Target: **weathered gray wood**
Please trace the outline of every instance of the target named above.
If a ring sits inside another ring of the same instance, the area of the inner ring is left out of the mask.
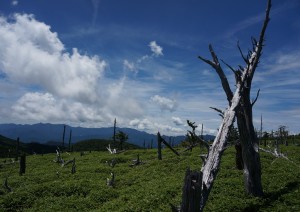
[[[241,103],[239,106],[237,116],[237,121],[240,137],[242,148],[242,152],[244,164],[244,176],[245,186],[247,193],[257,196],[262,196],[263,192],[261,182],[261,174],[260,159],[258,149],[258,142],[253,125],[252,112],[252,108],[258,97],[259,93],[258,91],[256,98],[252,103],[250,100],[251,83],[257,66],[258,65],[262,50],[264,41],[264,37],[267,26],[270,19],[269,17],[271,6],[271,0],[268,0],[267,9],[266,8],[265,18],[258,41],[252,38],[253,44],[253,50],[249,52],[248,57],[244,57],[239,47],[239,49],[243,58],[246,63],[245,67],[239,66],[239,70],[234,70],[232,67],[225,63],[235,74],[237,84],[242,84],[241,94]],[[212,61],[206,59],[200,56],[198,58],[205,62],[214,68],[218,75],[221,81],[223,89],[226,94],[229,105],[232,104],[233,93],[232,92],[225,74],[211,45],[209,45]],[[242,74],[247,73],[247,79],[242,83]]]
[[[160,139],[160,142],[164,143],[168,148],[178,156],[180,156],[180,154],[167,143],[163,137],[162,138],[159,132],[158,135],[159,138],[157,139]]]
[[[115,184],[115,175],[112,171],[111,175],[111,179],[109,178],[107,178],[107,185],[113,187]]]
[[[200,205],[199,198],[201,198],[201,188],[202,176],[202,172],[192,171],[188,168],[185,174],[184,183],[182,191],[182,205],[181,203],[180,211],[185,212],[196,212],[200,211]]]
[[[222,122],[217,135],[211,147],[204,165],[201,170],[203,174],[202,181],[202,192],[200,200],[200,210],[203,210],[209,195],[211,188],[212,190],[213,183],[218,173],[222,155],[225,149],[230,128],[233,123],[235,115],[235,112],[240,100],[241,84],[237,84],[237,88],[235,93],[232,99],[232,103],[230,107],[226,110],[224,114],[224,118]],[[242,84],[247,78],[247,73],[245,72],[242,77]]]

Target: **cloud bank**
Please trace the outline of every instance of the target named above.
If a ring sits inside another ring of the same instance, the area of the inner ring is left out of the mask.
[[[150,97],[152,104],[149,105],[155,110],[175,112],[177,105],[176,101],[153,93],[159,93],[159,89],[154,89],[152,84],[136,82],[124,76],[109,78],[105,74],[110,64],[96,55],[88,55],[75,48],[70,51],[64,46],[57,33],[52,31],[50,26],[38,20],[32,14],[15,14],[9,17],[0,17],[0,37],[1,41],[0,50],[0,87],[8,91],[13,95],[1,94],[0,107],[9,108],[9,115],[6,109],[1,109],[0,113],[9,120],[15,120],[20,123],[32,123],[41,122],[64,123],[89,127],[95,127],[112,126],[113,120],[117,118],[119,126],[128,126],[154,133],[158,131],[171,134],[185,132],[180,127],[180,121],[178,117],[173,120],[175,127],[172,127],[172,119],[168,119],[170,123],[162,119],[158,121],[147,117],[147,102]],[[140,57],[134,63],[123,59],[123,69],[137,73],[139,69],[143,66],[143,62],[163,55],[163,48],[154,41],[150,41],[149,45],[151,53]]]
[[[116,116],[122,116],[124,120],[130,120],[143,114],[143,109],[134,96],[126,89],[126,78],[111,80],[105,77],[105,70],[107,66],[107,62],[99,58],[99,56],[91,56],[81,53],[74,47],[71,52],[67,52],[63,44],[58,37],[57,33],[51,31],[51,27],[35,19],[34,15],[22,14],[15,14],[9,18],[0,17],[0,37],[1,41],[0,50],[0,55],[1,59],[0,68],[1,77],[0,82],[1,86],[8,82],[11,84],[16,84],[23,89],[20,97],[11,105],[12,115],[16,120],[30,120],[38,122],[42,121],[63,122],[110,122]]]

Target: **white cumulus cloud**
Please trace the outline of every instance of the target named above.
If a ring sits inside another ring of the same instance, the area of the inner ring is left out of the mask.
[[[133,62],[129,62],[129,61],[125,59],[123,62],[123,67],[125,70],[129,70],[135,72],[137,71],[136,66]]]
[[[74,47],[71,52],[68,52],[59,38],[57,33],[51,31],[51,27],[48,25],[35,19],[34,15],[22,14],[15,14],[8,18],[0,16],[0,38],[1,42],[0,49],[0,74],[3,80],[0,81],[0,87],[5,86],[4,81],[18,88],[16,92],[12,94],[9,103],[1,103],[12,110],[11,119],[18,121],[22,120],[34,122],[71,122],[75,124],[87,123],[90,126],[99,122],[106,123],[110,123],[116,116],[124,123],[143,115],[144,109],[139,102],[137,97],[128,84],[125,78],[117,79],[112,79],[106,78],[104,73],[107,65],[106,61],[100,59],[98,55],[92,56],[82,53]],[[0,112],[6,111],[3,108]]]
[[[106,119],[105,114],[102,114],[101,111],[97,111],[95,105],[86,104],[78,102],[67,101],[63,99],[59,99],[55,98],[52,94],[48,93],[34,92],[24,94],[12,107],[12,114],[15,118],[27,121],[38,120],[42,122],[50,122],[48,121],[60,123],[61,121],[66,122],[77,123],[82,122],[86,122],[88,121],[93,123],[98,122],[104,121]]]
[[[80,101],[94,101],[96,98],[96,90],[97,82],[104,71],[106,65],[105,61],[100,60],[98,56],[89,57],[89,56],[80,54],[75,47],[71,54],[64,51],[64,46],[58,38],[56,33],[51,32],[49,26],[36,20],[32,15],[25,15],[14,14],[12,22],[2,17],[0,20],[0,37],[2,44],[0,47],[0,54],[1,58],[0,69],[12,80],[24,85],[34,85],[39,86],[54,94],[63,97],[77,98]]]
[[[162,56],[163,54],[163,48],[156,43],[156,41],[151,41],[149,44],[149,48],[150,46],[152,53],[153,51],[154,56]]]
[[[146,55],[142,56],[139,58],[134,62],[129,62],[127,59],[123,60],[123,68],[124,70],[128,70],[132,71],[136,73],[138,72],[138,69],[140,69],[143,63],[144,62],[155,57],[161,56],[163,55],[162,51],[163,49],[161,46],[157,45],[156,41],[151,41],[149,44],[149,46],[151,50],[152,54],[150,55]]]
[[[175,125],[180,126],[184,124],[182,120],[178,117],[172,117],[172,120]]]
[[[161,110],[167,110],[171,112],[175,111],[177,107],[177,103],[176,100],[174,100],[164,97],[158,95],[154,95],[156,96],[151,97],[151,101],[153,102],[159,106]]]
[[[139,130],[145,130],[154,134],[158,133],[156,132],[160,132],[163,134],[182,134],[185,132],[182,128],[174,127],[171,126],[167,124],[164,124],[158,123],[147,118],[143,118],[145,119],[134,119],[129,122],[129,125]]]

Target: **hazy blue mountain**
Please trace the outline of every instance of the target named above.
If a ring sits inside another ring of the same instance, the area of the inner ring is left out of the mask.
[[[27,143],[31,142],[46,143],[56,145],[62,143],[63,131],[63,124],[49,124],[39,123],[31,125],[27,124],[23,125],[17,124],[0,124],[0,134],[6,137],[13,139],[19,137],[21,142]],[[65,144],[68,144],[70,131],[72,128],[72,143],[75,143],[79,141],[90,139],[112,139],[113,133],[113,127],[103,128],[90,128],[74,127],[66,126],[65,139]],[[128,141],[129,142],[143,147],[145,142],[145,147],[150,146],[152,141],[152,146],[155,147],[157,146],[157,139],[156,135],[133,129],[129,128],[117,128],[117,131],[121,130],[127,134],[129,138]],[[169,137],[163,136],[166,141],[170,141],[174,144],[177,144],[184,140],[186,136],[179,136]],[[205,139],[213,139],[214,137],[206,134]]]

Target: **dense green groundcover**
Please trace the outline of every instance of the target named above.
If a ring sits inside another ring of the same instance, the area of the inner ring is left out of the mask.
[[[6,177],[12,192],[8,192],[2,185],[0,189],[0,211],[171,211],[170,204],[180,206],[182,184],[186,168],[189,167],[193,170],[200,170],[201,166],[200,152],[199,147],[190,152],[185,152],[179,157],[167,149],[163,149],[163,161],[157,160],[157,153],[155,149],[148,149],[130,150],[113,156],[106,151],[100,152],[95,151],[87,152],[82,156],[77,152],[62,154],[64,160],[70,160],[76,157],[76,174],[71,174],[71,164],[64,167],[53,162],[57,154],[34,155],[26,157],[26,174],[20,177],[18,172],[19,168],[19,163],[8,164],[10,159],[0,159],[0,179],[3,183]],[[245,194],[243,186],[243,172],[235,169],[235,151],[232,146],[226,150],[222,159],[221,167],[209,198],[205,211],[300,211],[300,150],[299,146],[291,145],[287,147],[283,146],[282,149],[293,162],[280,158],[276,158],[267,153],[261,152],[262,174],[263,186],[265,194],[265,198],[254,198]],[[110,177],[111,172],[115,172],[115,187],[106,186],[106,179]],[[133,167],[129,166],[138,154],[145,164]],[[114,167],[110,167],[106,162],[115,158],[118,162]]]

